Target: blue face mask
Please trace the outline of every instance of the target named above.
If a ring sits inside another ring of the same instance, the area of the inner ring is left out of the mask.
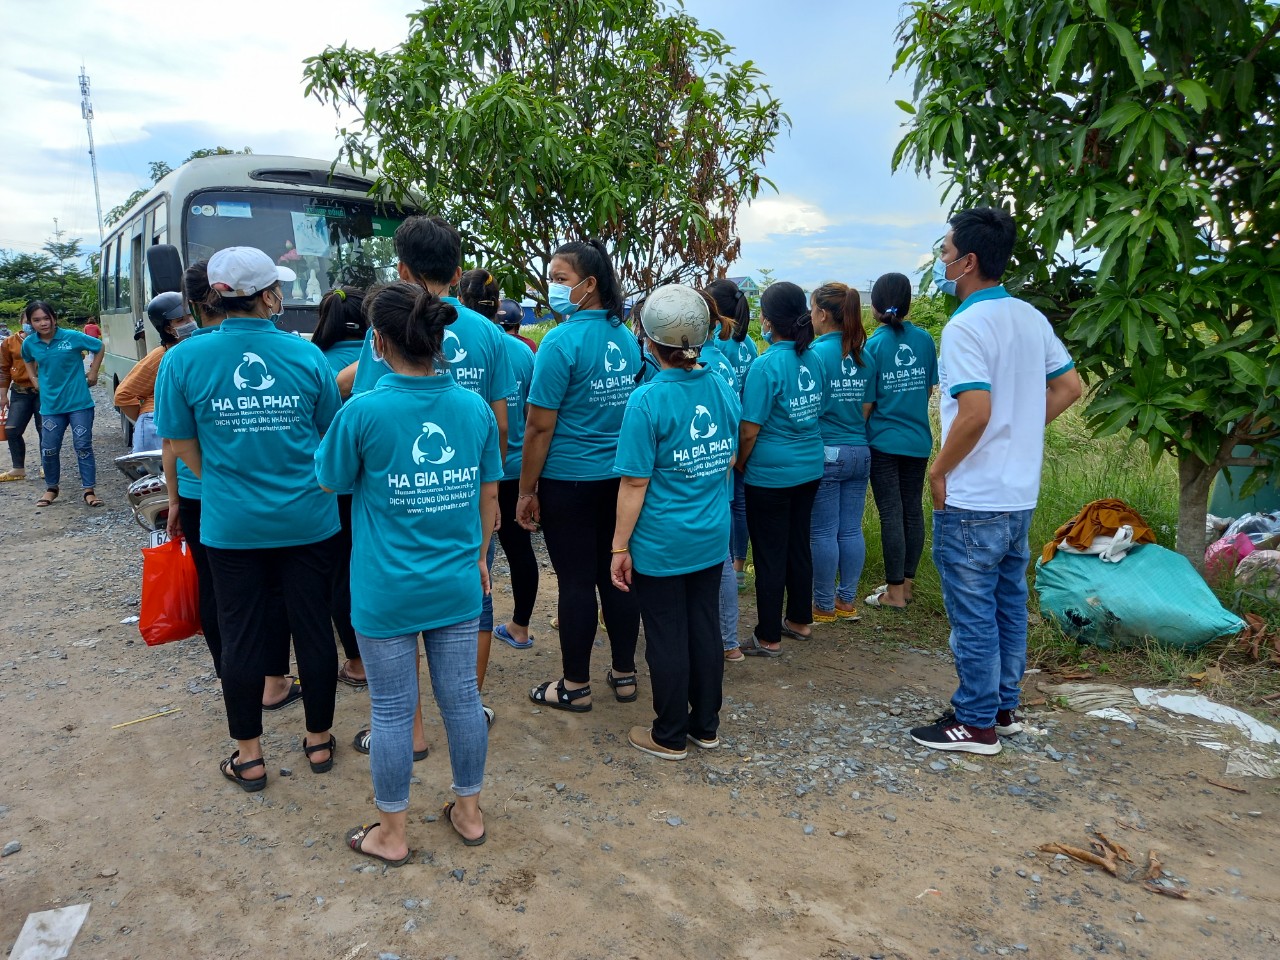
[[[559,283],[548,283],[548,303],[552,310],[558,314],[566,317],[571,315],[580,309],[580,304],[573,303],[570,298],[572,291],[579,285],[585,281],[585,279],[572,287]]]
[[[31,324],[27,322],[22,322],[22,331],[27,334],[32,333],[34,328]]]
[[[939,256],[934,262],[932,276],[935,287],[945,295],[957,296],[957,280],[947,279],[946,272],[949,266],[963,258],[962,256],[946,264]]]
[[[768,344],[772,344],[774,341],[774,335],[771,327],[768,329],[762,331],[762,339]]]
[[[389,366],[384,356],[379,350],[377,343],[377,339],[371,339],[370,343],[371,347],[371,355],[374,362]]]

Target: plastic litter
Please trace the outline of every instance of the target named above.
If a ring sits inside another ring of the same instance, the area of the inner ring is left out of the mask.
[[[29,914],[9,955],[10,960],[61,960],[69,955],[72,946],[91,908],[91,904],[83,903],[47,911],[43,911]]]

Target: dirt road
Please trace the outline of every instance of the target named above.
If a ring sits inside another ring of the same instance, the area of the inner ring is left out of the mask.
[[[913,638],[939,629],[872,610],[860,625],[819,627],[811,644],[792,643],[784,659],[727,666],[721,748],[663,764],[626,744],[628,726],[649,720],[644,666],[640,703],[617,705],[600,681],[593,712],[578,717],[535,708],[524,695],[530,684],[558,675],[558,648],[549,621],[555,581],[548,572],[534,625],[538,644],[527,652],[496,643],[485,700],[497,708],[483,800],[490,840],[466,849],[438,816],[449,782],[442,727],[426,703],[432,757],[416,766],[410,838],[419,854],[410,866],[388,871],[343,848],[343,831],[374,816],[367,760],[347,745],[367,717],[367,693],[340,687],[336,726],[340,747],[332,774],[311,775],[301,752],[301,706],[265,715],[269,787],[252,797],[220,779],[216,761],[230,752],[218,686],[201,638],[148,649],[125,618],[138,615],[141,532],[128,515],[110,457],[122,452],[100,408],[98,452],[105,510],[91,512],[71,495],[37,512],[38,482],[0,484],[0,530],[7,573],[0,633],[0,843],[22,846],[0,860],[0,950],[7,952],[29,912],[71,903],[93,903],[71,957],[434,958],[800,957],[927,958],[1129,956],[1258,960],[1280,956],[1280,802],[1275,781],[1233,780],[1248,793],[1225,790],[1220,757],[1113,723],[1039,708],[1032,733],[994,759],[939,756],[912,746],[904,730],[939,713],[953,685],[946,656],[913,646]],[[1119,875],[1036,851],[1053,840],[1088,848],[1091,828],[1127,847],[1137,865],[1119,864]],[[1141,883],[1153,848],[1182,900],[1149,892]],[[179,712],[118,729],[112,725],[176,708]],[[509,612],[509,594],[498,576],[497,612]]]

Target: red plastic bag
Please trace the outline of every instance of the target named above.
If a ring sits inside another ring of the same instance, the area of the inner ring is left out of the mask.
[[[201,632],[198,578],[193,558],[184,539],[178,538],[155,547],[142,549],[143,561],[143,579],[139,625],[140,634],[148,646],[185,639]]]

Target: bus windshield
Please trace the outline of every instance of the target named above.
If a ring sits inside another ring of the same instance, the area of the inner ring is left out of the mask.
[[[283,284],[286,306],[315,306],[326,291],[340,284],[366,288],[376,283],[398,280],[393,234],[408,213],[400,208],[363,200],[351,200],[300,193],[224,190],[198,192],[188,200],[185,212],[186,263],[193,263],[229,246],[252,246],[263,250],[279,264],[296,272],[297,280]]]

